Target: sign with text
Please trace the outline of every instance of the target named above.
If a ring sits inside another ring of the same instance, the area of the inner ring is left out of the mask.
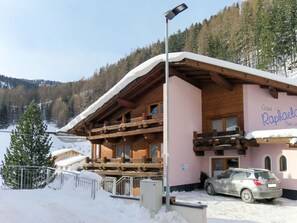
[[[263,126],[279,126],[279,125],[290,128],[297,127],[297,107],[293,107],[293,106],[285,108],[281,108],[272,106],[268,106],[264,104],[262,106],[261,118]]]

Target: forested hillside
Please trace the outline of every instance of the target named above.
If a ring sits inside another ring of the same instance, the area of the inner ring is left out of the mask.
[[[222,10],[216,15],[199,23],[194,23],[190,25],[193,21],[189,21],[189,28],[183,31],[178,30],[169,40],[169,52],[188,51],[233,62],[244,65],[268,71],[281,75],[290,76],[297,68],[296,60],[297,52],[297,0],[247,0],[239,4],[235,4]],[[121,79],[129,71],[141,63],[154,56],[164,53],[164,40],[160,41],[136,50],[114,64],[108,64],[104,67],[95,70],[94,75],[90,74],[90,78],[69,83],[38,86],[37,88],[29,88],[21,84],[15,87],[9,88],[1,84],[0,95],[1,104],[0,113],[7,110],[9,115],[9,122],[15,121],[22,110],[33,99],[41,103],[45,120],[56,122],[58,126],[63,126],[72,118],[81,112],[88,106],[102,95]]]

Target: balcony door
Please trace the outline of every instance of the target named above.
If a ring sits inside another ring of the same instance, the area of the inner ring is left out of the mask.
[[[117,145],[116,148],[116,158],[120,158],[125,157],[126,159],[130,159],[130,155],[131,147],[130,145]]]

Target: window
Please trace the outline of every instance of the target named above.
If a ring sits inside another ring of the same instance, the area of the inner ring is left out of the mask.
[[[122,146],[116,146],[116,158],[121,158],[122,156]]]
[[[158,152],[159,148],[158,144],[150,144],[150,158],[154,159],[152,158],[158,158]]]
[[[153,115],[162,114],[163,112],[163,102],[159,102],[159,103],[150,104],[148,110],[149,114]]]
[[[131,158],[130,157],[130,152],[131,148],[130,145],[117,145],[116,148],[116,158],[121,158],[124,151],[124,157],[127,159]]]
[[[158,114],[158,104],[152,104],[154,105],[150,105],[150,114],[154,115],[157,114]]]
[[[227,118],[226,119],[226,131],[230,131],[235,130],[238,125],[237,124],[237,118],[235,117],[229,117]]]
[[[214,130],[219,131],[217,132],[223,131],[223,124],[222,119],[215,119],[213,120],[212,121],[212,130]]]
[[[280,171],[287,171],[287,160],[285,156],[283,155],[282,155],[279,160],[279,163]]]
[[[264,168],[270,170],[271,170],[271,158],[268,156],[266,156],[264,160]]]
[[[219,175],[220,177],[220,179],[226,179],[230,178],[230,177],[232,173],[232,171],[230,170],[228,170],[224,172]]]
[[[245,172],[235,172],[232,178],[234,179],[232,180],[243,180],[247,178],[247,173]]]
[[[223,131],[230,131],[235,130],[238,125],[237,119],[238,118],[233,116],[231,117],[227,117],[223,118],[213,119],[211,121],[212,130],[217,130],[218,132]]]

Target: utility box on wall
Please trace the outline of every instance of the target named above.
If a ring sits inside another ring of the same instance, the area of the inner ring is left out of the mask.
[[[157,212],[158,212],[162,205],[162,191],[163,185],[162,187],[162,182],[163,181],[146,179],[147,180],[141,180],[140,183],[140,205],[156,213]]]

